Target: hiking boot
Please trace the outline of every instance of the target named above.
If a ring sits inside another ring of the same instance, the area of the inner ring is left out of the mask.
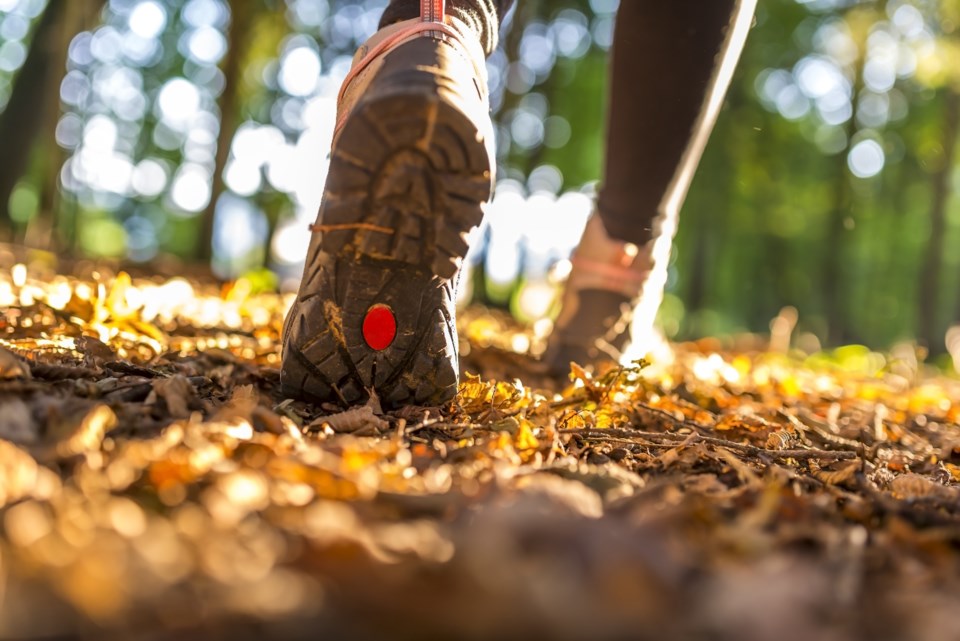
[[[606,361],[615,363],[620,359],[630,338],[630,331],[638,301],[643,300],[642,308],[653,307],[652,313],[644,312],[649,318],[650,330],[662,293],[662,282],[659,296],[650,276],[653,272],[652,244],[642,247],[610,239],[598,215],[594,215],[588,222],[582,240],[571,259],[572,271],[564,289],[561,311],[555,323],[544,358],[545,365],[556,375],[568,374],[571,361],[584,366]]]
[[[459,370],[454,301],[460,264],[468,248],[467,233],[483,219],[481,205],[491,197],[495,162],[492,124],[490,120],[484,54],[476,37],[460,22],[447,15],[445,22],[405,21],[381,29],[358,52],[340,94],[330,168],[297,299],[287,317],[283,334],[282,393],[314,402],[360,403],[374,391],[385,406],[440,405],[456,396]]]

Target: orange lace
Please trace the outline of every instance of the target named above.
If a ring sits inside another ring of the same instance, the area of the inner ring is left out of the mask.
[[[445,0],[421,0],[421,22],[444,22],[445,12]]]

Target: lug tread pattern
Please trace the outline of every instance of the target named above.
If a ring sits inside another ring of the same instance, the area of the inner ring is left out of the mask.
[[[285,395],[348,405],[363,402],[374,389],[384,405],[442,405],[456,394],[458,379],[458,344],[454,320],[455,278],[468,247],[466,237],[470,229],[482,221],[482,206],[492,193],[493,151],[486,136],[490,120],[468,74],[441,73],[446,46],[421,39],[398,48],[410,47],[412,56],[432,55],[437,59],[412,65],[392,55],[344,127],[334,147],[318,223],[323,232],[313,234],[301,288],[285,325],[281,383]],[[361,327],[367,310],[376,303],[389,304],[398,318],[398,335],[388,349],[376,353],[365,345]],[[402,69],[391,73],[389,67],[394,64]]]

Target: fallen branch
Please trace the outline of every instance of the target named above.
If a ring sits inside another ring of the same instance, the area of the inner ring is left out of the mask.
[[[570,434],[583,436],[588,438],[592,437],[637,438],[655,440],[667,440],[679,445],[692,444],[699,442],[740,452],[749,456],[763,456],[778,460],[789,459],[815,459],[847,460],[857,458],[857,453],[846,451],[834,451],[815,449],[773,450],[697,434],[682,435],[654,432],[646,432],[622,428],[612,428],[608,429],[579,429],[561,430],[560,434]]]
[[[688,427],[692,429],[712,431],[714,429],[713,426],[706,425],[685,417],[679,418],[673,413],[665,409],[654,407],[645,403],[634,403],[635,407],[640,410],[652,413],[661,416],[676,425],[681,426]]]

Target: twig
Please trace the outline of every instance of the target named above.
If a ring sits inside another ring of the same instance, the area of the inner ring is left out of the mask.
[[[900,500],[881,491],[862,472],[855,475],[856,485],[866,499],[871,503],[874,510],[885,514],[899,516],[920,527],[943,526],[957,527],[960,523],[960,519],[955,514],[953,506],[941,500]]]
[[[772,450],[698,434],[684,435],[677,435],[668,433],[646,432],[624,429],[609,428],[611,429],[581,429],[561,430],[561,434],[574,434],[589,437],[639,438],[667,440],[678,444],[685,443],[691,444],[700,442],[737,451],[749,456],[764,456],[776,459],[811,459],[816,458],[838,460],[847,460],[856,458],[858,453],[846,451],[832,451],[816,449],[782,450]]]
[[[442,420],[440,417],[431,420],[429,411],[425,412],[423,420],[417,424],[405,428],[404,434],[409,436],[421,430],[438,424]]]
[[[860,451],[865,445],[860,441],[846,438],[833,433],[827,428],[823,422],[819,420],[809,412],[805,410],[800,410],[798,418],[784,413],[784,415],[800,422],[803,426],[817,434],[820,438],[831,445],[854,451]]]
[[[635,403],[636,407],[641,410],[656,414],[665,418],[675,425],[683,426],[698,430],[713,430],[712,426],[705,425],[691,419],[685,417],[681,418],[666,410],[648,405],[644,403]]]
[[[588,395],[584,394],[577,394],[577,395],[567,398],[547,403],[547,407],[553,410],[561,409],[570,406],[576,405],[588,401],[589,399]]]
[[[504,431],[494,429],[493,424],[475,423],[457,423],[443,420],[438,417],[437,419],[425,420],[406,429],[404,433],[407,435],[412,435],[424,429],[430,428],[442,430],[447,429],[473,430],[484,431]]]
[[[32,375],[36,378],[51,381],[78,379],[96,379],[102,376],[102,370],[66,365],[39,363],[31,363],[31,369]]]

